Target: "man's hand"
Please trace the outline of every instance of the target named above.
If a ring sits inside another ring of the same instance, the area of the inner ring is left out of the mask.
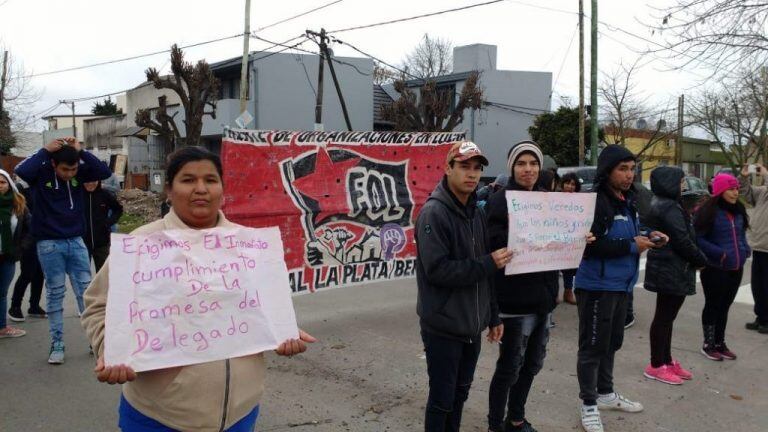
[[[106,382],[110,384],[123,384],[126,382],[135,380],[136,374],[131,367],[125,365],[121,365],[105,367],[104,362],[103,355],[100,355],[97,360],[97,364],[94,370],[97,376],[98,381],[102,382]]]
[[[64,137],[62,138],[55,139],[48,143],[44,146],[47,151],[52,153],[57,151],[61,149],[65,145],[71,146],[80,152],[81,147],[79,143],[76,138],[72,137]]]
[[[491,255],[498,269],[504,268],[511,260],[513,255],[512,251],[505,248],[501,248],[491,253]]]
[[[756,174],[760,175],[761,176],[768,176],[768,173],[765,168],[762,164],[758,163],[754,164],[756,168]],[[742,168],[741,172],[741,176],[744,177],[748,177],[750,173],[749,172],[749,164],[745,164]]]
[[[650,238],[661,238],[662,240],[656,243],[655,242],[653,247],[661,247],[665,245],[669,242],[669,237],[665,234],[661,232],[657,231],[654,231],[649,234]]]
[[[641,254],[647,250],[654,247],[654,243],[649,240],[648,237],[642,236],[635,236],[634,239],[638,249],[639,253]]]
[[[586,236],[586,243],[589,244],[590,244],[596,241],[596,237],[592,232],[588,232]]]
[[[306,343],[313,343],[318,340],[299,328],[299,339],[293,339],[287,340],[280,345],[275,351],[278,355],[285,356],[290,356],[304,352],[307,348]]]
[[[487,336],[487,340],[492,343],[496,342],[500,342],[502,338],[504,329],[503,324],[494,327],[490,327]]]

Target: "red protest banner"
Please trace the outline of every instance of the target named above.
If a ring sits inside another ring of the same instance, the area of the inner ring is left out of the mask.
[[[313,292],[320,289],[415,276],[416,249],[413,239],[413,228],[419,211],[444,173],[446,154],[452,144],[465,139],[465,133],[264,131],[226,129],[222,142],[225,190],[225,212],[232,221],[251,227],[279,226],[282,233],[292,292]]]

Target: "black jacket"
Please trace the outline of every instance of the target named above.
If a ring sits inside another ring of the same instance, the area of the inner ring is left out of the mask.
[[[551,312],[555,307],[559,288],[557,271],[553,271],[519,274],[506,276],[503,269],[495,271],[494,284],[499,311],[506,314],[543,314]],[[506,197],[506,190],[523,190],[511,178],[507,187],[492,194],[488,201],[487,207],[489,237],[491,250],[507,247],[508,243],[509,218]]]
[[[84,206],[85,212],[86,232],[83,238],[86,245],[90,251],[97,247],[110,246],[111,226],[119,220],[123,212],[123,208],[114,195],[106,191],[99,186],[92,192],[85,191],[84,196]]]
[[[497,268],[489,252],[485,216],[476,206],[474,197],[463,207],[449,191],[444,178],[430,196],[419,214],[416,224],[415,238],[417,246],[417,283],[418,287],[417,308],[422,331],[464,341],[477,340],[484,329],[501,324],[490,279]]]
[[[705,266],[707,262],[706,257],[697,246],[695,232],[689,216],[680,203],[681,194],[680,185],[685,173],[678,167],[658,167],[651,173],[651,187],[654,194],[647,223],[648,229],[665,233],[670,239],[668,244],[657,249],[648,250],[644,287],[649,291],[677,295],[695,295],[695,280],[696,268]]]

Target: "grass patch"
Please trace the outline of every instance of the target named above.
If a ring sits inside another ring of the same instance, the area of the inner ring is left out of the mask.
[[[136,215],[128,213],[124,213],[121,217],[118,223],[118,232],[122,233],[127,234],[146,223],[141,216]]]

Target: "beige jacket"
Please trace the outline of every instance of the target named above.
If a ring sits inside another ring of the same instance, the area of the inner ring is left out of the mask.
[[[244,417],[259,404],[263,391],[265,372],[265,362],[262,354],[186,366],[138,373],[135,381],[124,384],[122,391],[128,402],[141,413],[171,428],[182,431],[215,432],[225,430]],[[102,356],[104,348],[105,318],[107,298],[109,289],[109,261],[98,273],[84,294],[86,309],[80,320],[90,339],[94,352]],[[133,234],[145,234],[167,229],[189,228],[172,210],[164,218],[136,229]],[[238,225],[228,221],[220,211],[217,227],[230,227]]]
[[[750,228],[747,233],[748,242],[752,249],[761,252],[768,253],[768,186],[752,186],[749,178],[741,177],[741,182],[740,193],[754,208],[750,213]]]

